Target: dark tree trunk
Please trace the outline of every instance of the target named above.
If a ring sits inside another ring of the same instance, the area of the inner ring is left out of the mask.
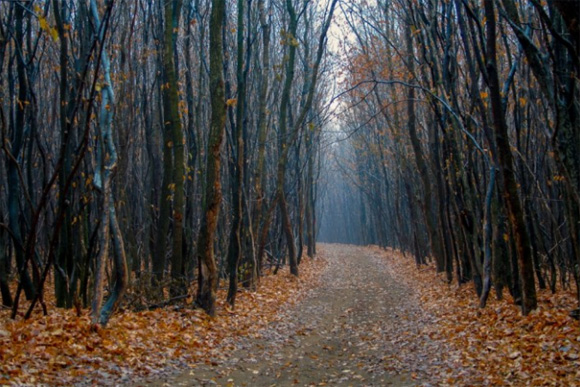
[[[170,189],[164,197],[162,193],[161,220],[163,226],[172,218],[172,247],[171,274],[172,284],[170,288],[171,297],[175,297],[187,293],[186,288],[183,257],[183,225],[185,204],[184,199],[185,166],[184,135],[179,112],[179,92],[175,46],[177,33],[182,6],[182,2],[178,0],[169,0],[164,3],[165,22],[164,26],[163,61],[163,70],[166,82],[163,89],[164,155],[164,181],[171,182],[163,189]],[[165,252],[164,243],[166,236],[161,234],[168,231],[160,227],[160,248],[162,252],[159,258],[164,257]],[[169,203],[172,196],[173,203]],[[173,210],[170,216],[171,205]]]
[[[515,250],[518,260],[518,265],[522,291],[522,311],[525,316],[537,307],[536,291],[534,277],[532,255],[528,233],[526,229],[514,171],[514,166],[508,134],[508,129],[502,104],[501,93],[498,77],[496,61],[496,26],[493,0],[484,0],[487,22],[486,27],[487,41],[486,69],[493,115],[494,133],[498,152],[499,166],[502,175],[504,200],[506,201],[512,230],[515,240]]]
[[[210,18],[210,42],[209,47],[210,57],[211,118],[206,170],[206,183],[204,195],[204,212],[197,245],[197,255],[199,271],[198,276],[199,285],[196,303],[207,312],[210,316],[214,316],[216,312],[216,297],[218,278],[218,274],[216,262],[214,255],[214,240],[222,196],[220,179],[221,149],[225,130],[226,114],[225,88],[222,69],[223,59],[222,27],[225,17],[225,0],[212,0],[212,8]]]
[[[237,45],[237,96],[235,131],[235,146],[236,150],[234,172],[234,182],[232,186],[232,195],[233,215],[228,256],[229,286],[227,297],[227,302],[234,308],[238,285],[238,272],[243,250],[242,245],[243,238],[241,228],[244,215],[243,195],[244,173],[245,158],[244,147],[244,131],[245,109],[246,85],[244,70],[244,0],[238,0]]]

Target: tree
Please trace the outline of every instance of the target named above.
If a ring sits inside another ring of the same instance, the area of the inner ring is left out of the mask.
[[[242,258],[243,250],[243,246],[242,223],[245,217],[244,194],[244,173],[246,163],[245,150],[244,128],[246,124],[245,120],[246,108],[246,84],[247,70],[244,72],[244,19],[245,15],[244,8],[244,0],[238,0],[237,5],[238,18],[237,23],[237,67],[236,65],[237,85],[236,117],[235,128],[235,149],[234,182],[232,185],[232,195],[233,215],[228,256],[229,284],[227,299],[228,303],[233,307],[235,302],[237,291],[239,264]],[[246,50],[250,49],[249,45]]]
[[[198,238],[197,249],[198,269],[198,290],[196,303],[211,316],[216,314],[215,306],[218,276],[214,250],[214,239],[219,213],[222,196],[221,192],[220,171],[221,148],[225,130],[226,110],[224,83],[222,70],[223,56],[223,44],[221,31],[225,16],[225,0],[212,0],[212,7],[210,19],[210,39],[209,43],[210,55],[210,79],[211,101],[211,114],[206,172],[206,184],[204,192],[204,212]]]
[[[183,246],[183,225],[185,204],[184,199],[185,167],[185,140],[179,112],[179,102],[177,73],[177,66],[175,59],[176,31],[178,30],[182,4],[182,0],[165,1],[164,10],[165,16],[163,54],[163,67],[166,83],[163,89],[164,127],[164,149],[168,149],[164,153],[164,159],[166,155],[172,161],[170,169],[164,169],[164,174],[171,175],[169,187],[173,197],[173,209],[171,218],[173,219],[173,236],[171,270],[172,285],[171,290],[172,297],[186,293],[186,289],[184,277]],[[164,160],[164,167],[171,164]],[[162,200],[168,201],[168,197],[161,197]]]
[[[104,82],[101,89],[100,130],[100,135],[97,153],[97,168],[94,179],[94,183],[101,196],[101,218],[99,228],[99,255],[97,256],[94,291],[92,306],[91,319],[94,326],[105,326],[120,302],[128,285],[129,274],[126,258],[124,242],[117,218],[112,187],[112,178],[116,168],[118,157],[112,134],[113,116],[115,101],[111,76],[110,61],[104,46],[108,20],[114,1],[108,3],[105,12],[106,19],[104,27],[100,20],[96,0],[90,0],[90,16],[97,36],[101,45],[101,51],[100,55],[104,77]],[[109,239],[113,241],[113,250],[115,269],[115,285],[105,305],[102,305],[105,268],[106,262],[109,255]]]
[[[518,258],[519,271],[522,287],[522,293],[523,299],[522,310],[525,316],[537,307],[536,293],[532,258],[529,237],[523,218],[524,218],[513,168],[513,162],[506,121],[501,100],[501,92],[498,79],[496,60],[496,30],[494,4],[492,0],[485,0],[484,4],[487,21],[486,27],[487,41],[486,67],[493,117],[495,139],[499,156],[499,166],[504,186],[504,199],[506,200],[510,221],[515,238],[516,254]]]
[[[355,225],[346,240],[395,246],[422,256],[434,238],[440,242],[439,268],[445,270],[449,281],[455,279],[460,285],[470,280],[483,307],[493,286],[500,298],[507,284],[516,303],[523,301],[523,312],[527,313],[535,307],[535,279],[542,288],[547,277],[553,290],[559,277],[561,286],[569,286],[560,273],[576,275],[577,255],[574,188],[572,147],[574,113],[577,82],[561,75],[576,71],[575,40],[569,36],[574,29],[557,11],[559,7],[534,1],[527,7],[507,0],[485,6],[470,2],[399,2],[383,1],[373,4],[343,4],[345,19],[355,39],[344,39],[345,92],[339,96],[349,108],[341,117],[339,145],[327,165],[339,169],[342,182],[328,192],[322,204],[328,210],[323,214],[322,237],[334,240],[342,233],[331,230],[340,218]],[[339,199],[347,194],[355,198],[344,216],[331,215],[346,207]],[[417,222],[415,205],[432,213],[433,225],[429,227],[427,214]],[[501,24],[487,14],[498,6]],[[538,29],[526,28],[531,24],[543,26]],[[398,41],[407,43],[403,50]],[[417,161],[413,155],[424,155]]]

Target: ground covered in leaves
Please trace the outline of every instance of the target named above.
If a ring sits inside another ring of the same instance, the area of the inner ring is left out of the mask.
[[[338,245],[322,245],[322,249],[329,262],[321,276],[320,286],[312,289],[299,303],[286,309],[278,320],[256,334],[228,343],[229,347],[220,352],[228,354],[211,364],[195,365],[181,374],[153,381],[152,385],[303,386],[469,385],[577,385],[580,378],[578,356],[580,352],[580,324],[566,315],[575,302],[571,294],[563,292],[555,296],[541,291],[539,310],[524,318],[510,301],[491,301],[486,309],[479,309],[471,287],[445,283],[430,265],[416,269],[411,258],[391,250]]]
[[[576,303],[570,292],[539,292],[539,309],[525,318],[511,302],[490,300],[487,309],[479,309],[471,285],[446,284],[430,265],[416,269],[411,257],[404,257],[397,251],[339,245],[321,245],[319,258],[313,261],[306,259],[300,267],[301,279],[292,278],[286,271],[264,277],[258,292],[240,291],[235,312],[220,303],[217,317],[211,320],[202,312],[185,306],[136,313],[127,311],[116,315],[105,330],[92,333],[86,312],[78,318],[73,311],[52,310],[48,317],[37,316],[27,321],[9,321],[7,311],[0,312],[0,384],[18,384],[105,385],[122,384],[145,385],[211,385],[234,386],[311,385],[580,385],[580,324],[567,315]]]
[[[203,363],[214,364],[222,357],[221,351],[229,351],[234,348],[228,343],[236,338],[252,335],[278,319],[280,309],[299,301],[305,292],[318,284],[319,273],[326,263],[323,259],[312,261],[308,259],[300,266],[302,276],[298,279],[288,273],[287,267],[276,275],[270,274],[262,277],[258,292],[242,291],[238,294],[235,310],[229,309],[225,302],[225,288],[218,292],[217,318],[209,318],[203,311],[184,305],[140,312],[123,311],[113,316],[107,328],[96,332],[92,332],[88,311],[84,311],[79,318],[74,310],[51,309],[48,316],[37,315],[28,320],[10,320],[8,310],[0,310],[0,385],[12,384],[89,385],[104,385],[129,384]]]
[[[538,290],[538,309],[524,317],[508,295],[502,302],[491,296],[485,309],[480,309],[471,283],[458,287],[455,283],[447,284],[432,265],[418,269],[398,252],[391,251],[383,252],[377,248],[373,248],[376,254],[380,254],[387,260],[389,271],[395,280],[413,288],[430,323],[403,340],[427,349],[416,348],[417,353],[427,357],[434,367],[426,368],[420,366],[420,362],[412,363],[419,366],[414,369],[425,379],[440,385],[484,385],[543,386],[547,385],[570,386],[580,386],[580,323],[569,316],[569,312],[578,306],[573,289],[559,291],[553,295],[549,290]],[[414,356],[405,350],[387,360],[397,371],[409,369],[409,362]]]

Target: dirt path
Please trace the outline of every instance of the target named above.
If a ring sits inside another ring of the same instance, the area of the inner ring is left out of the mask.
[[[240,339],[231,342],[228,359],[215,361],[213,365],[200,365],[182,374],[154,382],[153,385],[178,385],[187,386],[210,385],[233,386],[308,386],[321,385],[344,386],[386,386],[390,385],[403,386],[420,384],[419,378],[425,378],[426,372],[416,372],[417,368],[425,370],[427,365],[408,364],[407,373],[395,375],[392,371],[398,367],[392,362],[402,362],[419,357],[428,348],[418,348],[420,344],[405,339],[406,335],[416,337],[426,319],[409,288],[393,279],[389,273],[387,260],[374,254],[372,249],[340,245],[321,245],[329,264],[322,275],[321,286],[313,290],[298,304],[285,311],[281,320],[260,333],[260,337]]]

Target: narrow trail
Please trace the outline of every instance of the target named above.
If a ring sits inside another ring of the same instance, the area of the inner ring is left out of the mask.
[[[342,245],[321,245],[329,263],[322,274],[320,287],[313,289],[302,301],[286,310],[280,320],[261,332],[259,338],[237,339],[233,350],[225,360],[220,360],[208,365],[204,364],[178,375],[156,381],[151,385],[174,385],[189,386],[210,385],[233,386],[302,386],[321,385],[344,386],[404,386],[421,384],[421,379],[427,376],[430,364],[408,364],[408,373],[394,375],[392,361],[393,357],[405,361],[407,354],[426,363],[428,358],[420,356],[430,350],[422,343],[405,340],[406,335],[416,336],[429,319],[419,306],[411,289],[396,280],[389,274],[388,261],[368,248]]]

